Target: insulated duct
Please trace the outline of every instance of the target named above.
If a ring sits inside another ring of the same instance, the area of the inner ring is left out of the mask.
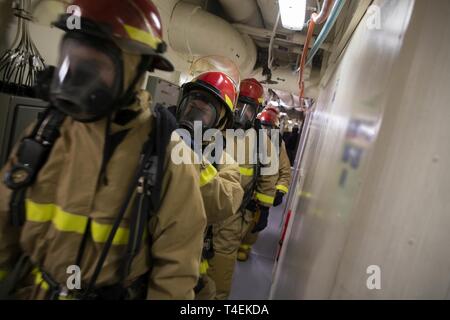
[[[275,24],[277,17],[279,9],[278,2],[277,0],[257,0],[257,3],[261,11],[262,16],[264,20],[266,29],[272,30]],[[286,30],[288,29],[283,29],[283,31],[288,32],[292,32],[294,31]]]
[[[168,35],[170,46],[176,51],[193,56],[222,55],[234,61],[240,69],[242,78],[251,74],[256,63],[257,55],[257,49],[252,39],[248,35],[243,35],[230,24],[226,21],[216,16],[205,11],[200,7],[187,3],[179,2],[175,7],[172,13]]]
[[[256,0],[244,0],[246,1],[238,0],[219,0],[219,1],[227,15],[235,22],[260,28],[264,26],[263,22]]]

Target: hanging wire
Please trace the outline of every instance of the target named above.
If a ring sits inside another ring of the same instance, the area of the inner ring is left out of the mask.
[[[31,4],[31,0],[16,0],[13,4],[14,12],[18,19],[16,36],[9,50],[6,50],[0,59],[0,90],[11,94],[20,95],[26,95],[36,83],[37,73],[45,68],[45,62],[32,40],[29,31],[29,21],[33,20],[30,14]]]
[[[273,58],[272,54],[273,50],[273,46],[277,29],[279,24],[281,13],[280,15],[280,11],[278,11],[278,13],[276,21],[271,35],[268,52],[268,69],[272,70],[273,62],[274,59]]]

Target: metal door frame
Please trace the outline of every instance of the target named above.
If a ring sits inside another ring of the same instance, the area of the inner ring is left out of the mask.
[[[295,187],[290,189],[284,211],[283,212],[282,223],[284,225],[287,214],[290,210],[293,210],[297,203],[296,197],[303,188],[305,174],[303,171],[302,165],[306,147],[308,140],[314,111],[314,107],[312,107],[307,110],[300,138],[299,146],[294,164],[294,170],[292,182],[298,181]],[[271,287],[269,297],[269,299],[273,299],[274,289],[278,279],[280,271],[278,267],[284,260],[284,254],[286,250],[292,228],[293,223],[295,219],[295,214],[291,214],[291,216],[286,231],[283,244],[282,245],[279,254],[279,261],[275,260],[275,261],[272,273],[273,274]]]

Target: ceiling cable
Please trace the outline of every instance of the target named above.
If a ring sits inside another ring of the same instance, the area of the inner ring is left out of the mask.
[[[280,19],[280,11],[278,11],[278,13],[275,25],[274,26],[270,40],[269,47],[268,63],[268,67],[271,71],[272,70],[273,62],[274,59],[272,55],[273,47],[274,42],[276,34],[276,31],[278,27]]]

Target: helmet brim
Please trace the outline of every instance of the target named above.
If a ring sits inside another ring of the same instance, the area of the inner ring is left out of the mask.
[[[168,72],[173,72],[175,69],[173,65],[169,60],[162,56],[157,54],[155,54],[154,57],[154,61],[152,67],[156,69]]]
[[[68,14],[63,14],[52,25],[66,32],[77,32],[85,34],[85,35],[110,41],[114,42],[120,49],[128,53],[133,54],[145,55],[154,57],[153,62],[149,67],[148,71],[152,71],[156,69],[169,72],[173,72],[175,70],[172,63],[158,52],[144,44],[137,41],[132,41],[132,42],[117,38],[111,35],[106,28],[104,28],[100,25],[93,23],[88,20],[84,19],[82,24],[89,27],[78,30],[72,30],[68,29],[66,21],[67,21]]]

